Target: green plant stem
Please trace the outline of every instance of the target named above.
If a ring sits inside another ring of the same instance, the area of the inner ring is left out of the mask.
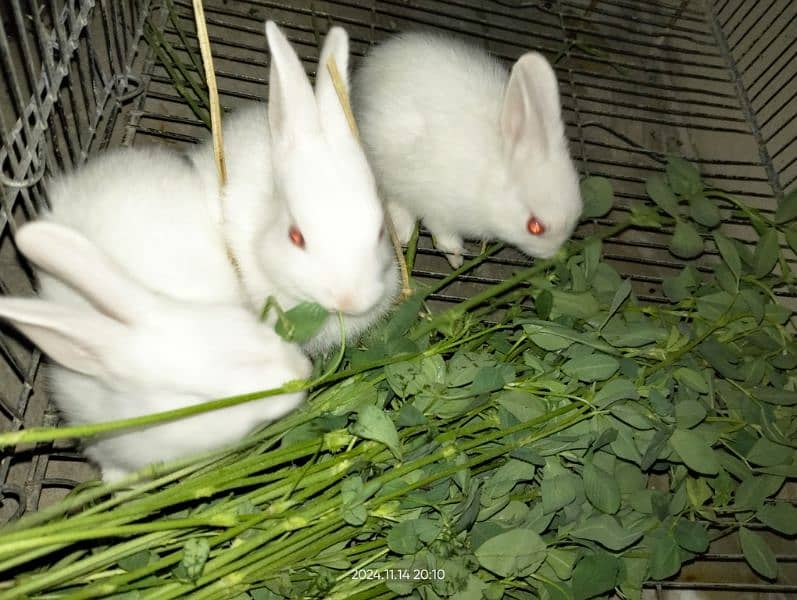
[[[92,555],[83,560],[56,571],[49,570],[39,573],[35,577],[17,582],[12,590],[6,593],[0,593],[0,600],[13,600],[26,598],[33,592],[46,589],[51,586],[61,584],[73,578],[87,573],[108,564],[112,564],[125,557],[140,551],[156,547],[162,542],[172,537],[172,532],[159,532],[151,534],[122,543]],[[113,592],[112,588],[99,595],[106,595]],[[81,596],[87,598],[96,596]],[[79,594],[73,597],[78,598]]]
[[[408,272],[412,274],[415,264],[419,235],[419,231],[420,227],[418,222],[416,222],[413,232],[407,245],[405,257]]]
[[[0,448],[23,443],[46,441],[76,437],[89,437],[103,433],[158,423],[162,423],[213,410],[230,407],[243,403],[287,393],[293,393],[308,389],[313,384],[302,381],[292,381],[278,388],[214,400],[200,404],[158,413],[100,423],[58,428],[50,428],[42,427],[0,434]]]
[[[201,59],[194,51],[180,22],[174,6],[173,0],[166,0],[165,4],[167,8],[169,19],[175,29],[182,44],[183,48],[188,55],[194,70],[198,73],[200,78],[203,78],[204,68],[202,64]]]

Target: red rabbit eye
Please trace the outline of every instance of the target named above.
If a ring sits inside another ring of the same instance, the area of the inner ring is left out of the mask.
[[[383,224],[380,228],[378,236],[378,239],[381,240],[383,239],[385,232],[385,225]]]
[[[530,234],[535,235],[540,235],[545,233],[545,226],[537,218],[532,216],[529,219],[527,223],[527,229]]]
[[[300,230],[294,225],[289,228],[289,237],[292,243],[296,246],[300,248],[305,248],[305,241],[303,236]]]

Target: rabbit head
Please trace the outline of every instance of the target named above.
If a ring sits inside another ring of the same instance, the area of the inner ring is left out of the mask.
[[[19,298],[0,298],[0,316],[8,320],[69,373],[75,389],[54,389],[56,402],[71,422],[94,422],[142,415],[189,406],[217,398],[276,388],[288,381],[310,376],[311,366],[298,347],[285,342],[242,307],[180,302],[152,293],[134,281],[90,241],[73,230],[53,223],[37,222],[20,227],[15,239],[20,251],[43,270],[41,299]],[[125,435],[128,446],[116,449],[121,455],[133,454],[115,462],[131,469],[153,461],[141,459],[154,451],[153,460],[174,457],[220,446],[240,438],[264,421],[276,419],[295,408],[303,399],[303,394],[293,393],[261,399]],[[136,435],[150,434],[159,430],[158,449],[132,447]],[[97,394],[85,394],[87,380]],[[103,457],[97,457],[104,469]]]
[[[261,268],[273,284],[297,300],[317,302],[330,311],[339,311],[350,316],[362,316],[385,304],[385,298],[394,296],[397,287],[396,268],[384,223],[384,211],[377,194],[375,181],[360,144],[351,130],[327,68],[328,58],[333,57],[340,73],[343,85],[348,92],[348,36],[342,28],[332,27],[325,40],[317,72],[314,93],[299,58],[274,22],[266,23],[266,34],[271,55],[268,119],[270,129],[274,192],[282,209],[261,232],[256,248]]]
[[[558,85],[553,69],[544,57],[534,51],[523,55],[514,65],[506,88],[500,118],[504,169],[499,170],[503,185],[501,221],[510,229],[504,233],[503,238],[532,256],[548,258],[569,238],[579,219],[582,209],[578,175],[570,156],[561,113]]]

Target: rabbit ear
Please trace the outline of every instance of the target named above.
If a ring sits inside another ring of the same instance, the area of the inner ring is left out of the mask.
[[[345,91],[348,97],[350,88],[348,74],[349,46],[348,36],[344,29],[336,26],[331,28],[327,34],[323,46],[316,73],[315,92],[319,110],[322,128],[326,133],[346,139],[351,139],[353,135],[328,68],[328,60],[334,59]]]
[[[109,355],[109,349],[123,343],[126,332],[126,326],[90,309],[63,306],[37,299],[17,298],[0,298],[0,316],[8,320],[49,356],[58,363],[72,370],[91,376],[107,377],[109,373],[105,360]]]
[[[155,297],[129,278],[116,263],[104,254],[89,240],[74,230],[55,223],[38,221],[21,226],[15,237],[15,241],[20,251],[42,269],[72,287],[101,311],[112,318],[127,323],[133,323],[141,316],[158,309]]]
[[[271,133],[277,145],[299,138],[300,134],[317,133],[320,128],[318,111],[312,89],[301,62],[293,48],[278,27],[273,21],[267,21],[265,29],[271,55],[268,114]]]
[[[558,84],[553,69],[543,56],[535,52],[529,52],[520,57],[513,67],[507,87],[501,117],[501,128],[507,149],[511,155],[519,145],[528,145],[534,153],[547,154],[548,150],[564,136],[562,124]]]

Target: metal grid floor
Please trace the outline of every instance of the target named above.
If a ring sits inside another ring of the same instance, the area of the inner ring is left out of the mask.
[[[354,66],[371,45],[399,30],[442,29],[458,34],[509,62],[528,49],[540,50],[556,65],[574,157],[582,174],[602,175],[613,181],[618,201],[613,212],[597,223],[582,227],[576,237],[624,218],[631,205],[646,201],[644,180],[661,169],[667,154],[678,154],[698,164],[709,185],[738,196],[766,213],[774,212],[776,199],[793,188],[797,179],[797,27],[797,4],[791,0],[677,0],[650,2],[639,0],[411,0],[333,1],[204,0],[222,102],[226,109],[267,95],[268,57],[262,32],[263,20],[273,18],[282,26],[312,74],[318,54],[318,37],[330,21],[345,26],[351,37]],[[662,583],[648,590],[652,598],[684,598],[697,589],[707,593],[700,598],[797,598],[797,549],[793,540],[774,540],[783,575],[777,586],[760,580],[747,568],[736,540],[728,537],[715,542],[708,556],[684,568],[679,581]],[[111,132],[120,131],[122,143],[184,145],[193,143],[207,134],[151,51],[133,70],[140,75],[145,91],[127,104],[96,147],[116,142]],[[662,301],[661,279],[676,273],[682,265],[666,250],[668,235],[634,228],[606,242],[603,252],[620,272],[630,277],[641,300]],[[44,489],[54,497],[83,477],[70,453],[47,455],[48,449],[35,451],[23,484],[1,487],[6,498],[16,492],[22,505],[34,510]],[[435,296],[440,303],[457,302],[502,279],[528,260],[509,248]],[[446,260],[433,248],[427,232],[421,232],[415,275],[419,280],[439,280],[450,272]],[[173,0],[181,27],[197,53],[190,0]],[[30,426],[55,417],[40,405],[16,407],[18,421]],[[755,238],[728,206],[722,206],[726,231],[751,242]],[[20,363],[17,378],[30,395],[39,358],[35,353],[26,364]],[[177,30],[155,3],[153,17],[174,47],[182,46]],[[130,0],[123,11],[132,18],[144,4]],[[53,157],[57,164],[82,160],[88,148],[77,156]],[[704,269],[709,270],[716,252],[709,240]],[[796,300],[785,290],[775,290],[788,302]],[[0,484],[8,484],[7,470],[0,470]],[[55,119],[67,122],[72,115],[55,113]],[[479,242],[471,242],[469,251],[479,253]]]

